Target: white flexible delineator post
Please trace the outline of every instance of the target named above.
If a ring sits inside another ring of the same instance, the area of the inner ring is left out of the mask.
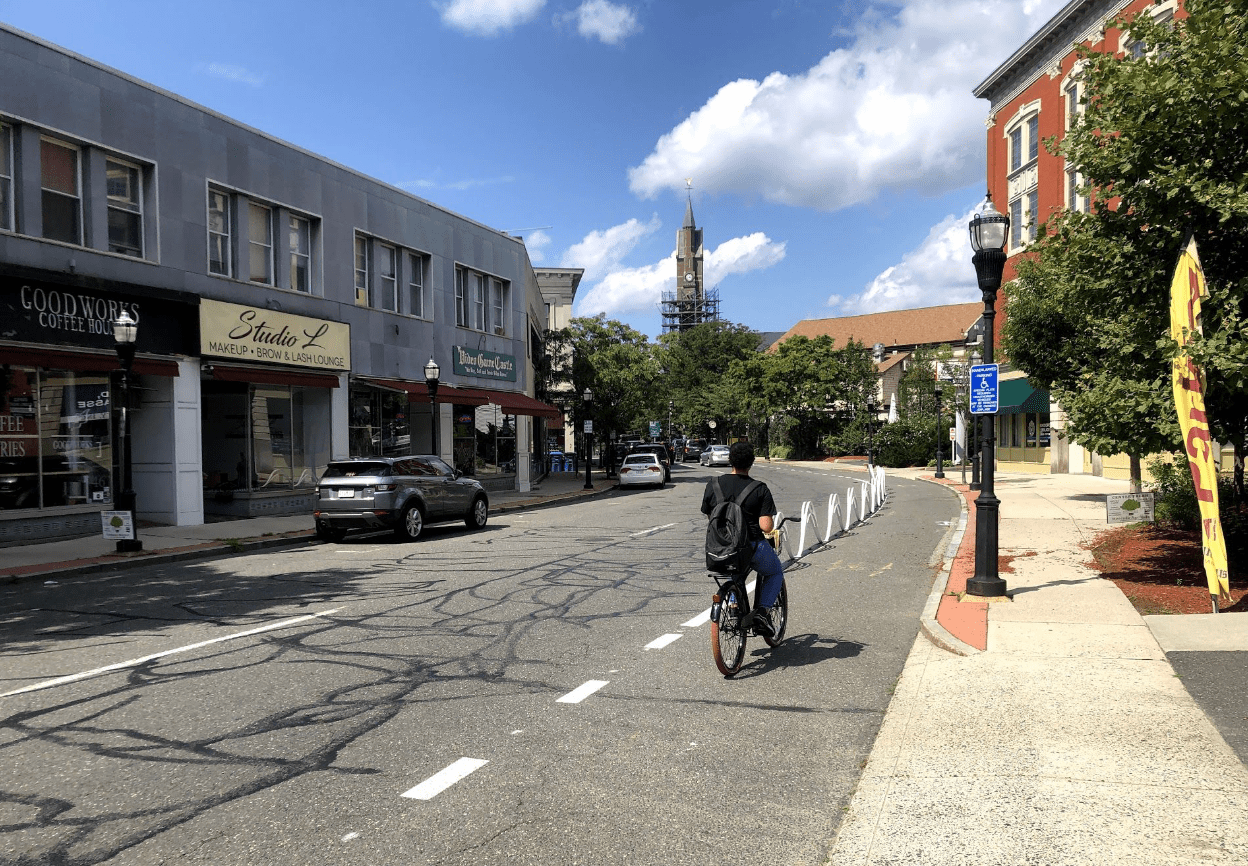
[[[855,508],[855,492],[852,486],[847,489],[845,503],[846,503],[844,515],[844,526],[843,531],[848,532],[853,523],[853,516]]]
[[[836,494],[829,494],[827,509],[827,527],[826,532],[822,539],[824,543],[828,542],[834,533],[836,524],[835,519],[839,506],[838,498]]]
[[[866,482],[859,482],[863,487],[860,498],[860,507],[859,522],[865,521],[868,513],[868,493],[870,485]]]

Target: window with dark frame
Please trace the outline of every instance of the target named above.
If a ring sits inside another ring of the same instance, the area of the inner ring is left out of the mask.
[[[493,333],[504,337],[507,332],[507,287],[504,281],[497,279],[491,279],[491,321]]]
[[[273,286],[274,280],[272,209],[268,207],[254,202],[248,202],[248,239],[250,270],[249,277],[251,282]]]
[[[12,168],[11,141],[11,135],[9,126],[0,125],[0,229],[13,230]]]
[[[415,253],[409,253],[408,282],[408,313],[413,316],[425,318],[424,286],[424,278],[425,260],[422,255]]]
[[[82,223],[78,149],[67,144],[45,138],[40,141],[42,214],[42,238],[79,245],[82,245]]]
[[[473,273],[472,278],[472,296],[471,300],[472,326],[475,330],[484,332],[486,328],[486,279],[484,275]]]
[[[455,270],[455,288],[456,324],[460,327],[468,327],[469,322],[467,292],[467,271],[458,266]]]
[[[396,268],[397,264],[396,249],[392,246],[384,244],[378,244],[377,259],[377,271],[380,308],[385,310],[394,312],[398,310],[397,285],[397,279]]]
[[[110,158],[106,162],[108,245],[109,251],[139,258],[143,258],[143,208],[141,183],[142,173],[139,167]]]
[[[232,222],[230,212],[230,195],[223,191],[210,188],[208,194],[208,222],[209,268],[210,273],[229,277],[233,274],[231,247]]]
[[[308,220],[291,214],[289,222],[290,270],[289,281],[289,289],[300,292],[311,293],[311,226]]]
[[[355,303],[361,306],[370,306],[370,288],[369,284],[371,252],[368,238],[357,233],[354,240],[354,269]]]

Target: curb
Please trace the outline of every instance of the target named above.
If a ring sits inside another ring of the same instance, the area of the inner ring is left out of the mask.
[[[126,569],[200,560],[227,558],[282,547],[293,547],[317,541],[313,530],[298,530],[281,536],[240,539],[237,544],[229,544],[216,540],[197,545],[120,557],[109,555],[72,564],[51,563],[45,568],[35,565],[15,573],[0,573],[0,585],[9,585],[45,580],[109,573]],[[612,482],[601,487],[597,486],[591,491],[582,490],[543,499],[522,500],[492,509],[491,515],[542,508],[613,491],[617,485]]]
[[[978,655],[985,651],[968,644],[955,636],[937,621],[937,614],[940,603],[945,594],[956,555],[965,534],[970,513],[964,497],[951,487],[929,478],[918,477],[917,480],[935,484],[956,496],[960,505],[960,513],[957,525],[951,529],[943,554],[943,564],[929,594],[920,618],[920,631],[932,644],[941,649],[960,656]]]

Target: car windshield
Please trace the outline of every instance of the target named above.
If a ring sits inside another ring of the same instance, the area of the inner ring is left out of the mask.
[[[390,464],[382,461],[358,461],[354,462],[330,463],[326,468],[322,478],[341,478],[387,476],[391,475],[392,470]]]
[[[624,461],[625,465],[639,464],[652,465],[658,462],[656,456],[649,454],[639,454],[626,457]]]

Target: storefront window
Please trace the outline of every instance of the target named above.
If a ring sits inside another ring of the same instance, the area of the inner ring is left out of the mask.
[[[476,460],[477,475],[496,474],[510,474],[515,472],[516,443],[515,426],[515,416],[503,414],[501,409],[496,406],[489,405],[476,408],[475,416]]]
[[[203,465],[205,492],[229,496],[234,491],[299,489],[314,487],[330,455],[329,431],[330,397],[327,389],[205,381],[202,398],[204,410],[204,446]]]
[[[70,371],[41,371],[34,368],[4,366],[0,371],[0,509],[48,508],[73,505],[104,504],[111,500],[112,451],[111,444],[111,404],[107,374],[83,374]]]
[[[465,475],[476,476],[476,465],[475,406],[453,405],[453,467]]]
[[[404,393],[358,384],[352,386],[350,394],[350,455],[354,457],[403,456],[412,453],[409,399]]]
[[[1025,446],[1031,448],[1038,447],[1038,436],[1039,432],[1038,425],[1038,415],[1034,414],[1028,414],[1024,417],[1026,426],[1025,431],[1026,435]]]

